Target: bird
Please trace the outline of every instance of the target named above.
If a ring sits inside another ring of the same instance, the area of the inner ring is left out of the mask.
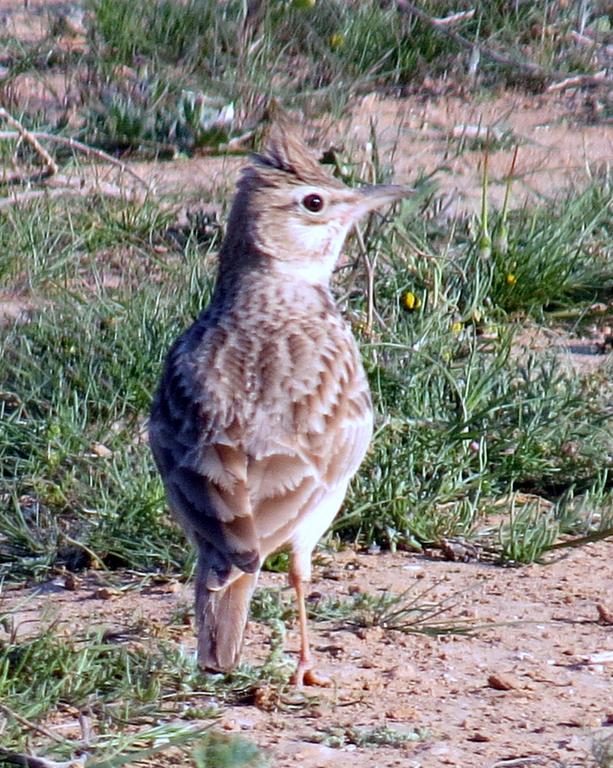
[[[240,662],[250,603],[265,559],[279,550],[289,551],[289,581],[296,593],[300,643],[299,661],[292,679],[296,687],[328,682],[318,675],[309,644],[304,585],[310,580],[312,551],[339,511],[350,481],[365,456],[373,433],[373,409],[368,382],[354,335],[332,296],[330,282],[347,234],[356,222],[369,212],[395,202],[411,193],[402,185],[347,186],[322,165],[286,115],[273,123],[263,150],[249,159],[240,176],[218,257],[218,271],[209,304],[190,327],[179,336],[168,353],[150,413],[149,442],[165,488],[168,506],[196,548],[195,599],[199,667],[210,672],[231,672]]]

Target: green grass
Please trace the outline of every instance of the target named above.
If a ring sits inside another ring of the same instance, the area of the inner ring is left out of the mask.
[[[194,654],[185,650],[181,644],[159,635],[155,625],[142,621],[131,627],[113,627],[69,632],[55,624],[39,627],[32,636],[18,636],[11,612],[0,614],[0,623],[6,632],[0,639],[0,713],[3,717],[3,748],[17,753],[33,749],[55,759],[69,759],[87,751],[87,768],[113,768],[158,754],[175,747],[194,749],[192,765],[222,767],[261,765],[263,757],[253,745],[240,739],[217,735],[211,731],[225,704],[248,701],[259,686],[274,684],[282,689],[288,683],[289,671],[278,642],[273,642],[269,661],[257,669],[243,664],[231,677],[220,675],[204,675],[197,669]],[[80,739],[73,737],[65,738],[51,727],[53,721],[73,721],[79,712],[87,719],[88,727]],[[191,629],[181,624],[175,630],[191,633]]]
[[[611,263],[611,192],[600,183],[581,195],[537,211],[530,220],[509,218],[509,257],[514,260],[518,292],[511,308],[508,293],[497,288],[509,268],[495,257],[483,259],[469,226],[456,228],[454,239],[442,246],[419,211],[409,208],[386,228],[373,221],[364,232],[370,252],[379,256],[376,302],[382,326],[360,340],[379,416],[373,446],[335,528],[341,538],[394,547],[438,542],[442,536],[474,533],[496,498],[514,491],[534,493],[556,503],[556,531],[582,532],[569,507],[581,507],[588,533],[598,519],[581,505],[586,492],[597,512],[610,504],[611,414],[606,372],[580,378],[567,372],[553,354],[515,354],[508,311],[544,318],[551,307],[589,305],[607,291],[606,265]],[[0,409],[1,499],[0,570],[18,576],[62,564],[74,568],[89,565],[94,558],[108,566],[175,570],[186,566],[183,538],[167,517],[163,492],[145,441],[145,420],[164,354],[176,335],[206,303],[214,273],[215,234],[202,242],[195,231],[185,232],[180,244],[169,236],[174,222],[151,205],[86,200],[66,210],[59,202],[12,210],[2,221],[0,269],[6,280],[29,284],[39,306],[29,323],[3,328]],[[365,309],[360,278],[342,272],[337,287],[341,294],[346,280],[355,281],[345,309],[360,325]],[[534,559],[551,543],[546,535],[539,547],[531,543],[528,556],[502,545],[511,559]],[[421,304],[410,312],[402,306],[408,290]]]
[[[439,540],[441,536],[472,532],[491,499],[514,490],[536,493],[554,501],[569,493],[591,493],[592,501],[606,510],[610,504],[611,430],[610,388],[606,369],[591,376],[575,376],[553,353],[527,354],[513,350],[517,322],[529,314],[544,320],[550,309],[572,304],[580,318],[597,299],[606,300],[611,292],[611,193],[607,184],[599,182],[583,194],[537,210],[530,219],[510,217],[508,254],[518,278],[512,287],[506,279],[511,268],[498,253],[484,259],[470,225],[444,246],[433,239],[419,215],[402,216],[386,233],[371,232],[370,249],[378,253],[381,265],[376,296],[383,325],[375,339],[361,339],[380,420],[371,452],[351,491],[349,504],[336,526],[341,535],[396,546]],[[408,292],[417,302],[409,312],[402,308]],[[364,312],[363,299],[358,296],[353,312]],[[568,502],[561,503],[559,517],[569,516]],[[509,291],[501,285],[518,289],[511,302]]]
[[[604,178],[583,192],[565,201],[559,201],[531,211],[523,210],[513,212],[506,224],[508,231],[505,248],[493,248],[493,276],[491,290],[491,300],[507,312],[528,311],[541,316],[543,311],[553,311],[588,306],[599,301],[606,301],[613,291],[613,274],[610,243],[613,235],[610,211],[611,199],[610,179]],[[494,232],[500,224],[500,214],[493,222]]]
[[[315,742],[322,743],[335,748],[345,748],[349,745],[356,747],[401,746],[410,742],[415,742],[425,738],[425,734],[421,729],[395,728],[388,725],[368,727],[347,726],[349,727],[332,726],[312,735],[310,740]]]

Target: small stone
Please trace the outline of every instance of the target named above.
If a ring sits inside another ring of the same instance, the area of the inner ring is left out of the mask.
[[[610,608],[601,603],[596,605],[596,609],[599,617],[599,622],[605,624],[609,625],[613,625],[613,609]]]
[[[113,453],[108,447],[101,443],[96,442],[92,444],[91,449],[93,454],[100,458],[107,458],[112,457]]]
[[[117,590],[112,588],[106,587],[101,587],[93,592],[92,597],[98,599],[107,600],[111,600],[119,597],[121,593]]]
[[[80,580],[76,576],[75,574],[69,572],[64,575],[63,582],[64,589],[69,591],[73,591],[77,590],[80,584]]]
[[[496,690],[503,691],[513,690],[521,687],[519,680],[513,675],[506,673],[493,673],[489,675],[487,680],[488,686]]]
[[[341,572],[337,570],[333,569],[325,569],[322,573],[322,578],[329,580],[338,581],[342,580],[343,576]]]
[[[480,732],[476,732],[468,736],[467,740],[472,742],[483,743],[490,741],[490,737]]]

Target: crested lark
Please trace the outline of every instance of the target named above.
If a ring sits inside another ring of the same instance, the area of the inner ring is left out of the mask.
[[[230,671],[239,661],[250,601],[265,557],[284,547],[290,550],[290,579],[297,596],[302,651],[294,682],[316,683],[308,642],[303,581],[310,579],[312,550],[341,507],[349,481],[365,456],[372,432],[373,417],[369,389],[355,340],[331,296],[329,282],[347,232],[363,214],[407,195],[407,188],[389,185],[350,189],[328,173],[284,121],[273,126],[265,152],[243,169],[220,254],[217,283],[209,306],[171,348],[151,412],[150,443],[164,482],[170,507],[197,547],[196,606],[199,664],[206,669]]]

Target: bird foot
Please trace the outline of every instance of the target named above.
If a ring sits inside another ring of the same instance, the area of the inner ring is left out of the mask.
[[[291,684],[298,689],[308,686],[329,687],[332,685],[331,679],[327,677],[318,675],[312,667],[307,663],[301,661],[291,678]]]

